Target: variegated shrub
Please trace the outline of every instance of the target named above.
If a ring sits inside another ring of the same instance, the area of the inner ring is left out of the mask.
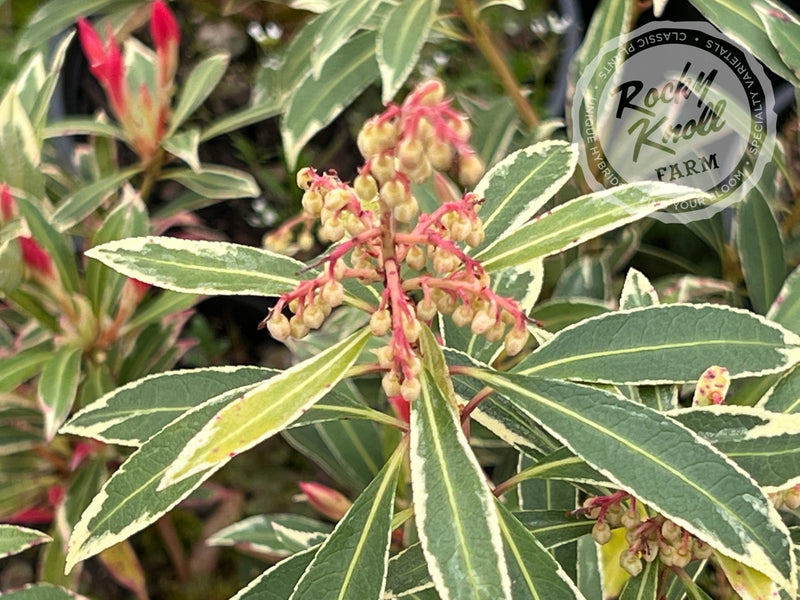
[[[79,411],[61,431],[135,448],[85,510],[69,541],[67,570],[153,523],[237,455],[280,433],[335,473],[348,472],[358,494],[351,500],[320,484],[302,484],[309,501],[337,524],[284,515],[256,515],[214,535],[212,544],[244,546],[282,559],[240,591],[236,598],[590,598],[594,592],[587,570],[602,574],[604,591],[630,597],[703,597],[693,578],[710,561],[747,597],[796,596],[796,559],[791,533],[775,506],[795,506],[800,472],[800,421],[791,413],[800,357],[800,337],[782,326],[779,311],[800,302],[796,276],[790,280],[771,319],[719,304],[662,303],[647,278],[631,269],[616,309],[579,321],[552,334],[528,316],[543,286],[543,260],[662,208],[697,196],[697,191],[666,184],[642,183],[575,198],[541,212],[574,172],[577,149],[562,141],[541,142],[513,153],[486,172],[469,145],[469,124],[444,94],[442,82],[430,80],[365,124],[357,138],[364,162],[351,184],[334,172],[302,168],[296,177],[303,194],[303,213],[273,233],[267,244],[279,251],[314,230],[332,244],[328,251],[306,264],[273,251],[218,242],[198,242],[151,236],[114,241],[94,247],[86,254],[129,277],[171,290],[199,294],[258,294],[278,298],[262,325],[304,358],[283,372],[249,366],[173,371],[132,382]],[[755,409],[724,404],[730,381],[773,374],[776,382]],[[685,385],[696,386],[695,406],[680,409],[679,394]],[[490,450],[507,458],[490,473],[481,465]],[[473,190],[461,195],[450,178]]]

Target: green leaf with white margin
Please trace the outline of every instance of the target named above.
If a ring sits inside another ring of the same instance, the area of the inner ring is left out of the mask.
[[[512,582],[512,596],[515,600],[526,599],[539,600],[543,598],[584,600],[584,597],[560,566],[530,531],[519,522],[499,501],[494,504],[500,516],[500,527],[503,533],[506,562]]]
[[[226,52],[222,52],[208,57],[195,66],[186,79],[179,96],[178,101],[170,118],[170,126],[166,136],[170,137],[183,123],[205,100],[214,90],[226,71],[231,56]]]
[[[44,177],[40,168],[41,150],[32,124],[17,94],[16,83],[7,88],[5,95],[0,103],[0,145],[5,151],[0,154],[0,180],[17,189],[24,190],[36,197],[41,197],[44,193]]]
[[[757,407],[764,410],[780,413],[795,413],[800,412],[800,365],[796,365],[793,369],[782,375],[780,379],[770,388],[758,403]]]
[[[174,462],[189,441],[220,409],[241,397],[242,393],[253,386],[249,386],[228,391],[213,398],[189,411],[147,441],[129,457],[104,485],[85,510],[72,532],[68,545],[66,568],[67,573],[79,562],[95,555],[138,532],[154,522],[188,495],[217,470],[216,466],[167,488],[160,489],[159,484],[165,472]]]
[[[386,589],[383,598],[408,598],[412,593],[433,588],[433,583],[429,575],[421,545],[418,541],[404,549],[389,560],[386,585]]]
[[[331,14],[326,16],[325,27],[318,31],[314,39],[314,51],[311,64],[314,79],[319,80],[324,68],[330,68],[327,63],[328,59],[335,55],[343,46],[364,24],[380,3],[369,0],[342,0],[331,10]]]
[[[490,244],[512,233],[529,220],[571,177],[577,163],[578,150],[576,146],[559,140],[551,140],[537,143],[512,153],[490,169],[476,186],[474,192],[478,196],[485,199],[480,214],[485,233],[485,242],[470,254],[475,254]]]
[[[760,314],[766,314],[770,306],[778,295],[787,270],[783,241],[778,223],[768,203],[759,186],[755,186],[748,192],[747,197],[737,205],[737,249],[747,289],[753,309]]]
[[[58,429],[67,417],[73,405],[81,375],[81,349],[65,346],[55,352],[45,364],[39,380],[37,395],[39,405],[42,409],[45,419],[45,439],[49,441],[54,437]]]
[[[800,334],[800,266],[793,270],[791,274],[787,278],[772,305],[767,313],[767,318],[782,325],[795,333]]]
[[[475,258],[481,261],[485,269],[490,272],[525,263],[534,258],[541,258],[558,253],[607,232],[640,219],[651,213],[693,198],[706,197],[703,193],[686,187],[658,182],[645,181],[621,186],[582,196],[556,207],[522,226],[512,233],[496,241],[476,254]]]
[[[33,377],[52,356],[52,350],[48,348],[34,347],[17,352],[13,355],[4,357],[0,364],[0,393],[9,392],[13,390],[20,384]]]
[[[398,472],[406,453],[407,444],[402,442],[384,467],[355,501],[317,552],[313,560],[295,587],[290,599],[301,600],[305,598],[329,598],[359,600],[367,598],[380,598],[384,591],[391,536],[391,525]],[[335,597],[331,592],[335,590]]]
[[[1,596],[9,600],[89,600],[84,596],[76,593],[59,586],[48,583],[30,584],[21,589],[5,593]]]
[[[761,409],[742,406],[713,406],[671,411],[668,416],[680,422],[708,440],[723,453],[749,473],[764,490],[770,493],[800,483],[800,414],[788,414],[767,412]]]
[[[715,561],[721,568],[732,587],[743,600],[758,600],[778,597],[779,589],[771,580],[762,573],[740,562],[725,556],[719,552],[715,552]]]
[[[51,537],[43,533],[33,529],[9,524],[0,524],[0,558],[4,558],[24,551],[33,546],[52,541]]]
[[[796,583],[793,579],[795,560],[785,525],[765,494],[747,474],[702,438],[665,415],[601,390],[572,383],[511,374],[473,370],[470,374],[501,392],[514,404],[558,438],[576,454],[615,483],[719,551],[762,572],[793,593]]]
[[[396,5],[392,8],[381,26],[376,43],[376,53],[382,81],[382,98],[384,105],[390,102],[414,69],[431,27],[435,20],[440,2],[439,0],[407,0]]]
[[[660,561],[650,561],[644,563],[644,567],[641,573],[627,581],[618,600],[659,600],[659,579]]]
[[[35,99],[29,110],[31,121],[38,140],[42,140],[42,132],[46,124],[52,101],[65,58],[75,32],[69,32],[61,38],[51,55],[50,66],[46,76],[37,90]]]
[[[91,117],[72,117],[49,124],[45,127],[42,134],[44,139],[56,138],[71,135],[87,135],[96,136],[120,140],[124,139],[125,135],[121,128],[112,123],[104,122]]]
[[[319,547],[313,547],[283,560],[268,569],[235,595],[231,600],[285,600],[289,598],[295,586],[313,559]]]
[[[252,447],[282,430],[299,418],[345,376],[371,335],[368,326],[314,357],[295,365],[254,388],[237,400],[219,411],[188,443],[164,475],[161,486],[168,487],[187,478],[227,462],[234,456]]]
[[[730,38],[747,50],[764,63],[768,68],[788,81],[797,83],[797,79],[792,71],[787,67],[769,36],[761,20],[755,7],[755,2],[742,3],[735,0],[691,0],[692,4],[714,25]]]
[[[539,542],[547,548],[555,548],[575,541],[581,537],[590,533],[594,525],[592,520],[570,516],[567,510],[561,509],[539,509],[518,511],[512,514],[525,528],[531,531]]]
[[[456,599],[511,598],[511,583],[503,556],[503,549],[499,519],[484,474],[461,429],[457,416],[427,371],[421,372],[422,393],[419,399],[411,403],[410,444],[411,479],[417,528],[430,573],[440,596],[445,600]]]
[[[764,27],[769,38],[773,44],[783,62],[795,75],[794,83],[800,82],[800,44],[798,44],[798,35],[800,35],[800,22],[795,15],[778,2],[772,2],[768,0],[765,4],[753,3],[752,7],[758,15]]]
[[[380,75],[374,53],[375,37],[374,33],[364,33],[356,36],[341,47],[326,63],[322,75],[316,80],[310,72],[297,86],[288,102],[288,107],[281,124],[281,132],[284,150],[289,168],[294,169],[301,149],[314,135],[329,123]],[[367,2],[374,6],[377,2]]]
[[[117,388],[80,410],[61,428],[60,433],[88,437],[108,443],[129,446],[139,446],[170,423],[195,407],[234,388],[257,384],[277,374],[277,370],[259,367],[239,366],[225,366],[173,371],[151,375]]]
[[[198,149],[200,137],[199,129],[193,128],[173,135],[167,138],[162,141],[162,147],[168,152],[179,158],[188,164],[194,173],[201,173],[201,166],[198,154]]]
[[[160,179],[168,179],[176,181],[196,193],[207,198],[220,199],[249,198],[256,197],[260,194],[260,190],[254,178],[249,174],[238,169],[216,165],[201,164],[198,170],[188,169],[169,170],[162,173]]]
[[[234,546],[243,550],[267,554],[274,557],[285,557],[309,549],[325,541],[334,527],[326,523],[300,515],[290,514],[274,514],[270,515],[256,515],[219,530],[206,540],[208,546]]]
[[[686,383],[696,381],[703,372],[703,365],[725,365],[733,379],[783,371],[800,361],[800,337],[751,312],[720,305],[686,304],[673,304],[647,307],[605,314],[585,320],[562,330],[515,366],[513,370],[523,374],[601,383],[630,384]]]
[[[143,170],[141,166],[134,166],[117,172],[82,187],[59,204],[51,220],[54,227],[59,231],[66,231],[92,213],[112,194],[126,181]]]
[[[507,269],[492,275],[490,287],[499,296],[515,300],[526,315],[530,311],[540,294],[544,278],[544,268],[542,259],[534,259],[527,264]],[[469,326],[459,327],[453,323],[452,318],[440,315],[439,328],[444,334],[445,345],[454,349],[460,350],[482,362],[491,363],[503,346],[503,338],[496,342],[490,342],[484,335],[478,336],[473,333]]]
[[[200,241],[165,237],[147,236],[110,242],[86,251],[85,255],[102,262],[118,272],[146,283],[179,292],[214,295],[244,295],[277,296],[295,288],[301,280],[312,276],[301,272],[306,269],[306,265],[292,258],[258,248],[224,242]]]
[[[626,310],[641,307],[659,305],[659,299],[654,287],[644,274],[635,269],[631,268],[628,272],[625,279],[621,293],[619,304],[620,310]]]

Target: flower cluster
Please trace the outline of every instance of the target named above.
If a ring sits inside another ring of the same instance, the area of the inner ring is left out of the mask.
[[[603,545],[610,541],[613,528],[624,527],[628,548],[621,553],[619,560],[621,566],[633,576],[639,575],[643,568],[643,561],[652,562],[657,559],[666,566],[684,568],[690,561],[706,559],[712,555],[711,547],[694,536],[672,521],[661,515],[646,517],[637,510],[637,501],[622,490],[608,496],[588,498],[577,512],[597,520],[592,530],[592,536],[597,543]]]
[[[105,45],[95,29],[83,17],[77,22],[81,45],[89,63],[91,72],[104,88],[112,110],[122,127],[128,142],[145,163],[154,156],[166,132],[177,64],[180,32],[174,16],[162,0],[156,0],[152,6],[150,29],[156,52],[156,87],[153,91],[143,84],[135,91],[129,89],[122,52],[109,26]]]
[[[528,339],[527,318],[515,302],[492,291],[488,274],[463,248],[480,246],[485,236],[478,212],[483,201],[471,192],[455,198],[443,174],[450,174],[465,186],[475,185],[485,168],[468,143],[470,131],[466,119],[452,108],[440,81],[422,83],[401,105],[391,105],[381,114],[366,122],[356,140],[366,161],[351,184],[343,182],[334,171],[320,173],[310,168],[301,169],[296,180],[303,192],[303,214],[274,232],[267,240],[267,246],[276,250],[288,246],[291,228],[303,221],[305,235],[311,222],[320,221],[319,237],[337,244],[322,258],[323,272],[315,279],[303,282],[294,290],[281,296],[264,323],[275,339],[300,338],[321,325],[328,313],[346,299],[342,280],[355,279],[364,284],[383,282],[380,304],[371,311],[370,326],[375,337],[391,336],[387,344],[379,349],[377,368],[383,372],[382,387],[396,409],[417,398],[420,392],[419,373],[422,366],[416,350],[423,322],[430,323],[437,313],[451,315],[452,320],[493,342],[505,339],[505,352],[510,355],[520,352]],[[421,183],[433,176],[441,204],[429,213],[421,214],[411,183]],[[289,318],[284,314],[285,307],[294,314]]]

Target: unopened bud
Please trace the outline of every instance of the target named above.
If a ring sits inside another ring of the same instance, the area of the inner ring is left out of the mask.
[[[324,302],[332,307],[336,307],[342,304],[344,299],[344,289],[341,283],[335,280],[329,280],[322,288],[321,295]]]
[[[297,339],[301,339],[305,337],[309,332],[309,328],[304,321],[300,316],[295,314],[289,320],[290,327],[291,333],[291,337]]]
[[[382,184],[395,178],[396,174],[395,159],[393,155],[389,154],[382,154],[371,161],[370,171],[379,184]]]
[[[382,387],[387,397],[391,397],[401,395],[401,387],[397,373],[393,371],[385,373],[382,379]]]
[[[39,245],[33,238],[22,236],[18,238],[22,253],[23,262],[30,268],[33,273],[42,277],[49,278],[53,277],[55,273],[52,260],[48,252]]]
[[[461,156],[459,160],[459,169],[458,176],[459,180],[464,186],[471,187],[478,183],[483,175],[484,171],[484,165],[478,156],[474,154],[467,154]]]
[[[423,321],[430,321],[436,316],[436,304],[429,298],[424,298],[417,304],[416,309],[417,317]]]
[[[477,247],[484,242],[485,233],[481,221],[477,220],[478,221],[473,222],[469,234],[465,237],[466,242],[469,246],[473,248]]]
[[[621,515],[620,520],[621,524],[628,530],[632,530],[636,528],[640,525],[641,521],[639,515],[632,509],[628,509]]]
[[[490,342],[497,342],[503,339],[505,332],[505,326],[502,321],[497,320],[484,334],[486,340]]]
[[[419,397],[421,390],[421,385],[418,379],[415,377],[413,378],[405,378],[400,387],[401,394],[406,401],[411,402],[415,401]]]
[[[422,329],[421,325],[417,319],[413,318],[409,318],[408,320],[404,321],[403,326],[404,334],[408,342],[412,344],[418,341]]]
[[[406,170],[405,172],[410,181],[416,183],[423,183],[431,176],[432,172],[431,166],[428,160],[423,155],[423,161],[415,168]]]
[[[474,313],[471,306],[467,304],[461,304],[452,313],[451,317],[455,325],[459,327],[463,327],[471,324],[474,316]]]
[[[713,549],[709,544],[705,543],[698,539],[694,538],[692,544],[692,552],[694,557],[699,560],[703,560],[711,558],[713,554]]]
[[[797,509],[800,504],[800,489],[798,489],[798,486],[794,486],[785,493],[783,500],[783,502],[787,508],[793,510]]]
[[[593,538],[598,544],[603,545],[609,542],[612,536],[610,527],[607,523],[598,521],[594,525],[591,532]]]
[[[378,349],[377,352],[378,363],[381,368],[386,369],[391,369],[394,364],[394,352],[392,347],[390,343],[390,345],[384,346]]]
[[[641,573],[643,569],[643,564],[637,553],[629,549],[624,551],[620,555],[620,566],[633,577],[635,577]]]
[[[447,171],[451,166],[453,159],[453,150],[449,143],[434,138],[427,149],[427,155],[432,167],[439,171]]]
[[[310,504],[319,512],[323,515],[334,521],[339,521],[348,511],[352,503],[347,498],[337,491],[327,486],[314,482],[299,482],[298,484]]]
[[[394,207],[392,213],[396,220],[401,223],[410,223],[418,213],[418,205],[413,196],[408,196],[407,199]]]
[[[424,94],[419,98],[419,104],[426,106],[432,106],[442,101],[445,94],[445,87],[443,82],[438,79],[432,79],[421,84],[419,87],[425,90]]]
[[[411,268],[417,270],[421,270],[425,267],[427,260],[425,253],[419,246],[412,246],[406,255],[405,262]]]
[[[681,539],[684,530],[681,527],[670,520],[666,520],[662,523],[661,530],[661,534],[663,538],[672,543],[674,543]]]
[[[308,191],[313,181],[314,170],[309,167],[297,171],[296,180],[297,186],[304,191]]]
[[[434,297],[438,312],[446,315],[452,313],[457,309],[458,301],[453,295],[443,291],[436,290],[436,292],[441,292]]]
[[[304,324],[310,329],[318,329],[322,324],[326,316],[322,308],[316,304],[309,304],[303,309],[302,315]]]
[[[351,193],[348,189],[342,188],[336,188],[327,193],[324,198],[324,207],[332,211],[339,211],[345,207],[349,202],[351,198]]]
[[[404,170],[410,171],[419,167],[426,159],[422,143],[417,138],[406,138],[401,141],[397,150],[397,156]]]
[[[396,125],[390,121],[385,121],[377,125],[376,129],[377,141],[379,147],[378,152],[386,151],[397,145],[398,139],[398,133]]]
[[[386,205],[393,208],[401,204],[406,201],[407,195],[406,189],[402,182],[396,179],[393,179],[388,181],[381,186],[380,193],[381,198]]]
[[[353,185],[356,194],[363,202],[372,201],[378,192],[377,183],[373,176],[360,174],[355,179]]]
[[[391,328],[392,322],[391,315],[389,311],[385,309],[376,310],[371,316],[370,321],[370,327],[373,334],[378,337],[382,337],[386,335]]]
[[[274,339],[281,341],[287,340],[291,334],[291,329],[288,318],[280,313],[275,313],[267,320],[267,326],[268,330]]]
[[[496,322],[495,317],[485,310],[481,310],[475,314],[471,323],[471,330],[474,334],[479,335],[486,333]]]
[[[376,129],[376,125],[374,121],[370,120],[363,125],[357,136],[357,145],[362,155],[366,158],[368,158],[378,153],[380,148]]]
[[[505,353],[509,356],[514,356],[520,352],[524,348],[529,336],[527,329],[520,329],[515,327],[507,335],[504,343],[505,347]]]
[[[315,190],[308,190],[303,194],[302,201],[303,209],[310,215],[314,217],[320,216],[323,205],[323,198],[319,191]]]

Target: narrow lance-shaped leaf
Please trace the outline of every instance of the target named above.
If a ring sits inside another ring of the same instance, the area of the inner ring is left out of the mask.
[[[45,439],[51,440],[71,410],[81,376],[81,352],[79,348],[64,347],[57,351],[45,365],[40,378],[38,388],[38,400],[45,417]]]
[[[767,318],[778,323],[796,333],[800,334],[800,267],[796,267],[785,281],[767,314]]]
[[[272,515],[254,515],[218,531],[206,540],[206,544],[212,546],[235,546],[250,551],[281,557],[285,557],[318,545],[326,539],[332,530],[332,526],[317,520],[293,514],[276,514]]]
[[[584,596],[575,586],[560,566],[530,531],[523,526],[499,501],[495,505],[500,517],[500,525],[504,539],[506,559],[512,582],[512,599],[519,600],[527,599],[536,600],[549,598],[584,600]]]
[[[556,254],[609,231],[638,220],[653,212],[667,208],[682,201],[705,196],[701,192],[677,185],[646,181],[625,185],[579,197],[538,216],[512,233],[494,242],[476,255],[476,259],[481,260],[484,267],[489,272],[521,264],[535,258]]]
[[[166,136],[171,136],[178,128],[203,102],[212,92],[219,82],[227,69],[230,56],[225,51],[208,57],[195,66],[187,78],[179,97],[177,104],[170,118],[170,127]]]
[[[194,173],[198,173],[202,170],[198,154],[199,138],[200,135],[197,129],[192,128],[173,135],[167,138],[162,141],[162,147],[168,152],[179,158],[188,164]]]
[[[665,415],[598,389],[565,382],[516,375],[473,370],[470,374],[489,384],[560,440],[574,452],[616,484],[677,523],[725,555],[740,561],[765,574],[787,590],[794,592],[796,584],[794,580],[795,559],[785,525],[765,494],[747,474],[701,438]]]
[[[499,521],[492,495],[486,483],[484,475],[463,434],[457,419],[444,396],[427,373],[422,372],[422,396],[411,404],[411,476],[416,522],[429,570],[439,595],[444,599],[461,600],[491,598],[511,598],[510,580],[504,559]]]
[[[86,251],[86,256],[100,261],[119,272],[149,284],[179,292],[214,295],[251,295],[276,296],[293,289],[303,278],[304,264],[294,259],[258,248],[223,242],[202,241],[153,236],[132,238],[103,244]]]
[[[162,481],[162,487],[167,487],[195,474],[225,463],[235,456],[282,430],[296,420],[345,376],[348,370],[356,360],[371,334],[369,328],[364,328],[314,357],[296,365],[256,387],[223,409],[192,438],[166,473]]]
[[[284,600],[289,598],[295,586],[313,559],[319,547],[314,547],[287,558],[268,569],[235,595],[231,600]]]
[[[738,225],[737,248],[748,292],[753,309],[760,314],[765,314],[777,296],[786,275],[786,267],[783,242],[778,224],[760,186],[756,186],[749,191],[745,200],[738,205],[737,221]]]
[[[800,20],[790,11],[785,9],[780,3],[767,0],[766,4],[754,2],[752,5],[762,22],[767,34],[785,65],[791,70],[795,77],[794,82],[796,86],[800,80],[800,44],[797,39],[800,32]]]
[[[116,191],[120,185],[141,171],[141,166],[135,166],[118,172],[84,186],[60,203],[52,217],[52,224],[60,231],[65,231],[89,215],[101,205],[103,201]]]
[[[659,573],[660,563],[658,560],[645,562],[643,571],[638,575],[628,580],[623,590],[619,600],[658,600],[659,582]]]
[[[414,69],[421,50],[436,16],[440,4],[439,0],[409,0],[398,4],[392,8],[383,23],[377,39],[376,50],[382,81],[382,98],[385,105],[389,103]]]
[[[490,169],[476,186],[474,193],[484,199],[480,214],[485,233],[485,241],[477,251],[498,239],[512,233],[533,216],[571,177],[577,162],[577,146],[558,140],[551,140],[537,143],[512,153]]]
[[[2,594],[6,600],[86,600],[86,597],[59,586],[48,583],[40,583],[26,586],[21,589]]]
[[[277,370],[267,368],[242,366],[238,367],[214,367],[175,371],[151,375],[115,389],[79,411],[61,429],[61,433],[89,437],[108,443],[139,446],[171,422],[198,405],[233,388],[259,383],[277,374]]]
[[[707,365],[724,365],[732,378],[737,378],[784,371],[800,360],[800,337],[751,312],[719,305],[671,304],[609,313],[585,320],[562,330],[519,363],[514,369],[519,373],[574,380],[621,384],[685,383],[697,380]]]
[[[249,174],[241,170],[215,165],[194,165],[191,169],[183,169],[164,171],[161,178],[174,180],[196,193],[207,198],[221,199],[248,198],[259,196],[260,191],[255,179]],[[186,156],[186,150],[182,153]]]
[[[795,413],[800,412],[800,365],[797,365],[790,371],[784,374],[767,392],[757,405],[760,409],[781,413]]]
[[[404,457],[407,445],[403,443],[373,481],[360,495],[321,547],[293,591],[290,600],[301,600],[305,598],[327,598],[360,600],[366,598],[380,598],[384,591],[391,533],[391,524],[398,471]]]
[[[191,410],[156,434],[131,455],[106,483],[84,511],[69,540],[66,567],[67,574],[78,563],[129,537],[154,522],[194,490],[217,470],[212,468],[165,489],[157,489],[163,475],[195,433],[224,406],[240,396],[248,387],[235,389],[215,397]]]
[[[0,524],[0,558],[4,558],[21,552],[33,546],[51,541],[50,536],[38,531],[28,528],[14,525]]]
[[[314,40],[314,53],[312,58],[313,77],[319,79],[326,61],[338,51],[352,35],[356,33],[364,24],[380,3],[369,0],[349,0],[341,2],[332,10],[331,14],[326,16],[325,27],[318,31]]]
[[[281,125],[281,131],[287,162],[290,168],[294,168],[301,149],[311,137],[329,123],[373,81],[378,77],[378,68],[374,53],[375,36],[371,32],[358,35],[341,47],[326,63],[320,77],[316,80],[310,73],[296,86]],[[377,5],[374,1],[369,5]]]

